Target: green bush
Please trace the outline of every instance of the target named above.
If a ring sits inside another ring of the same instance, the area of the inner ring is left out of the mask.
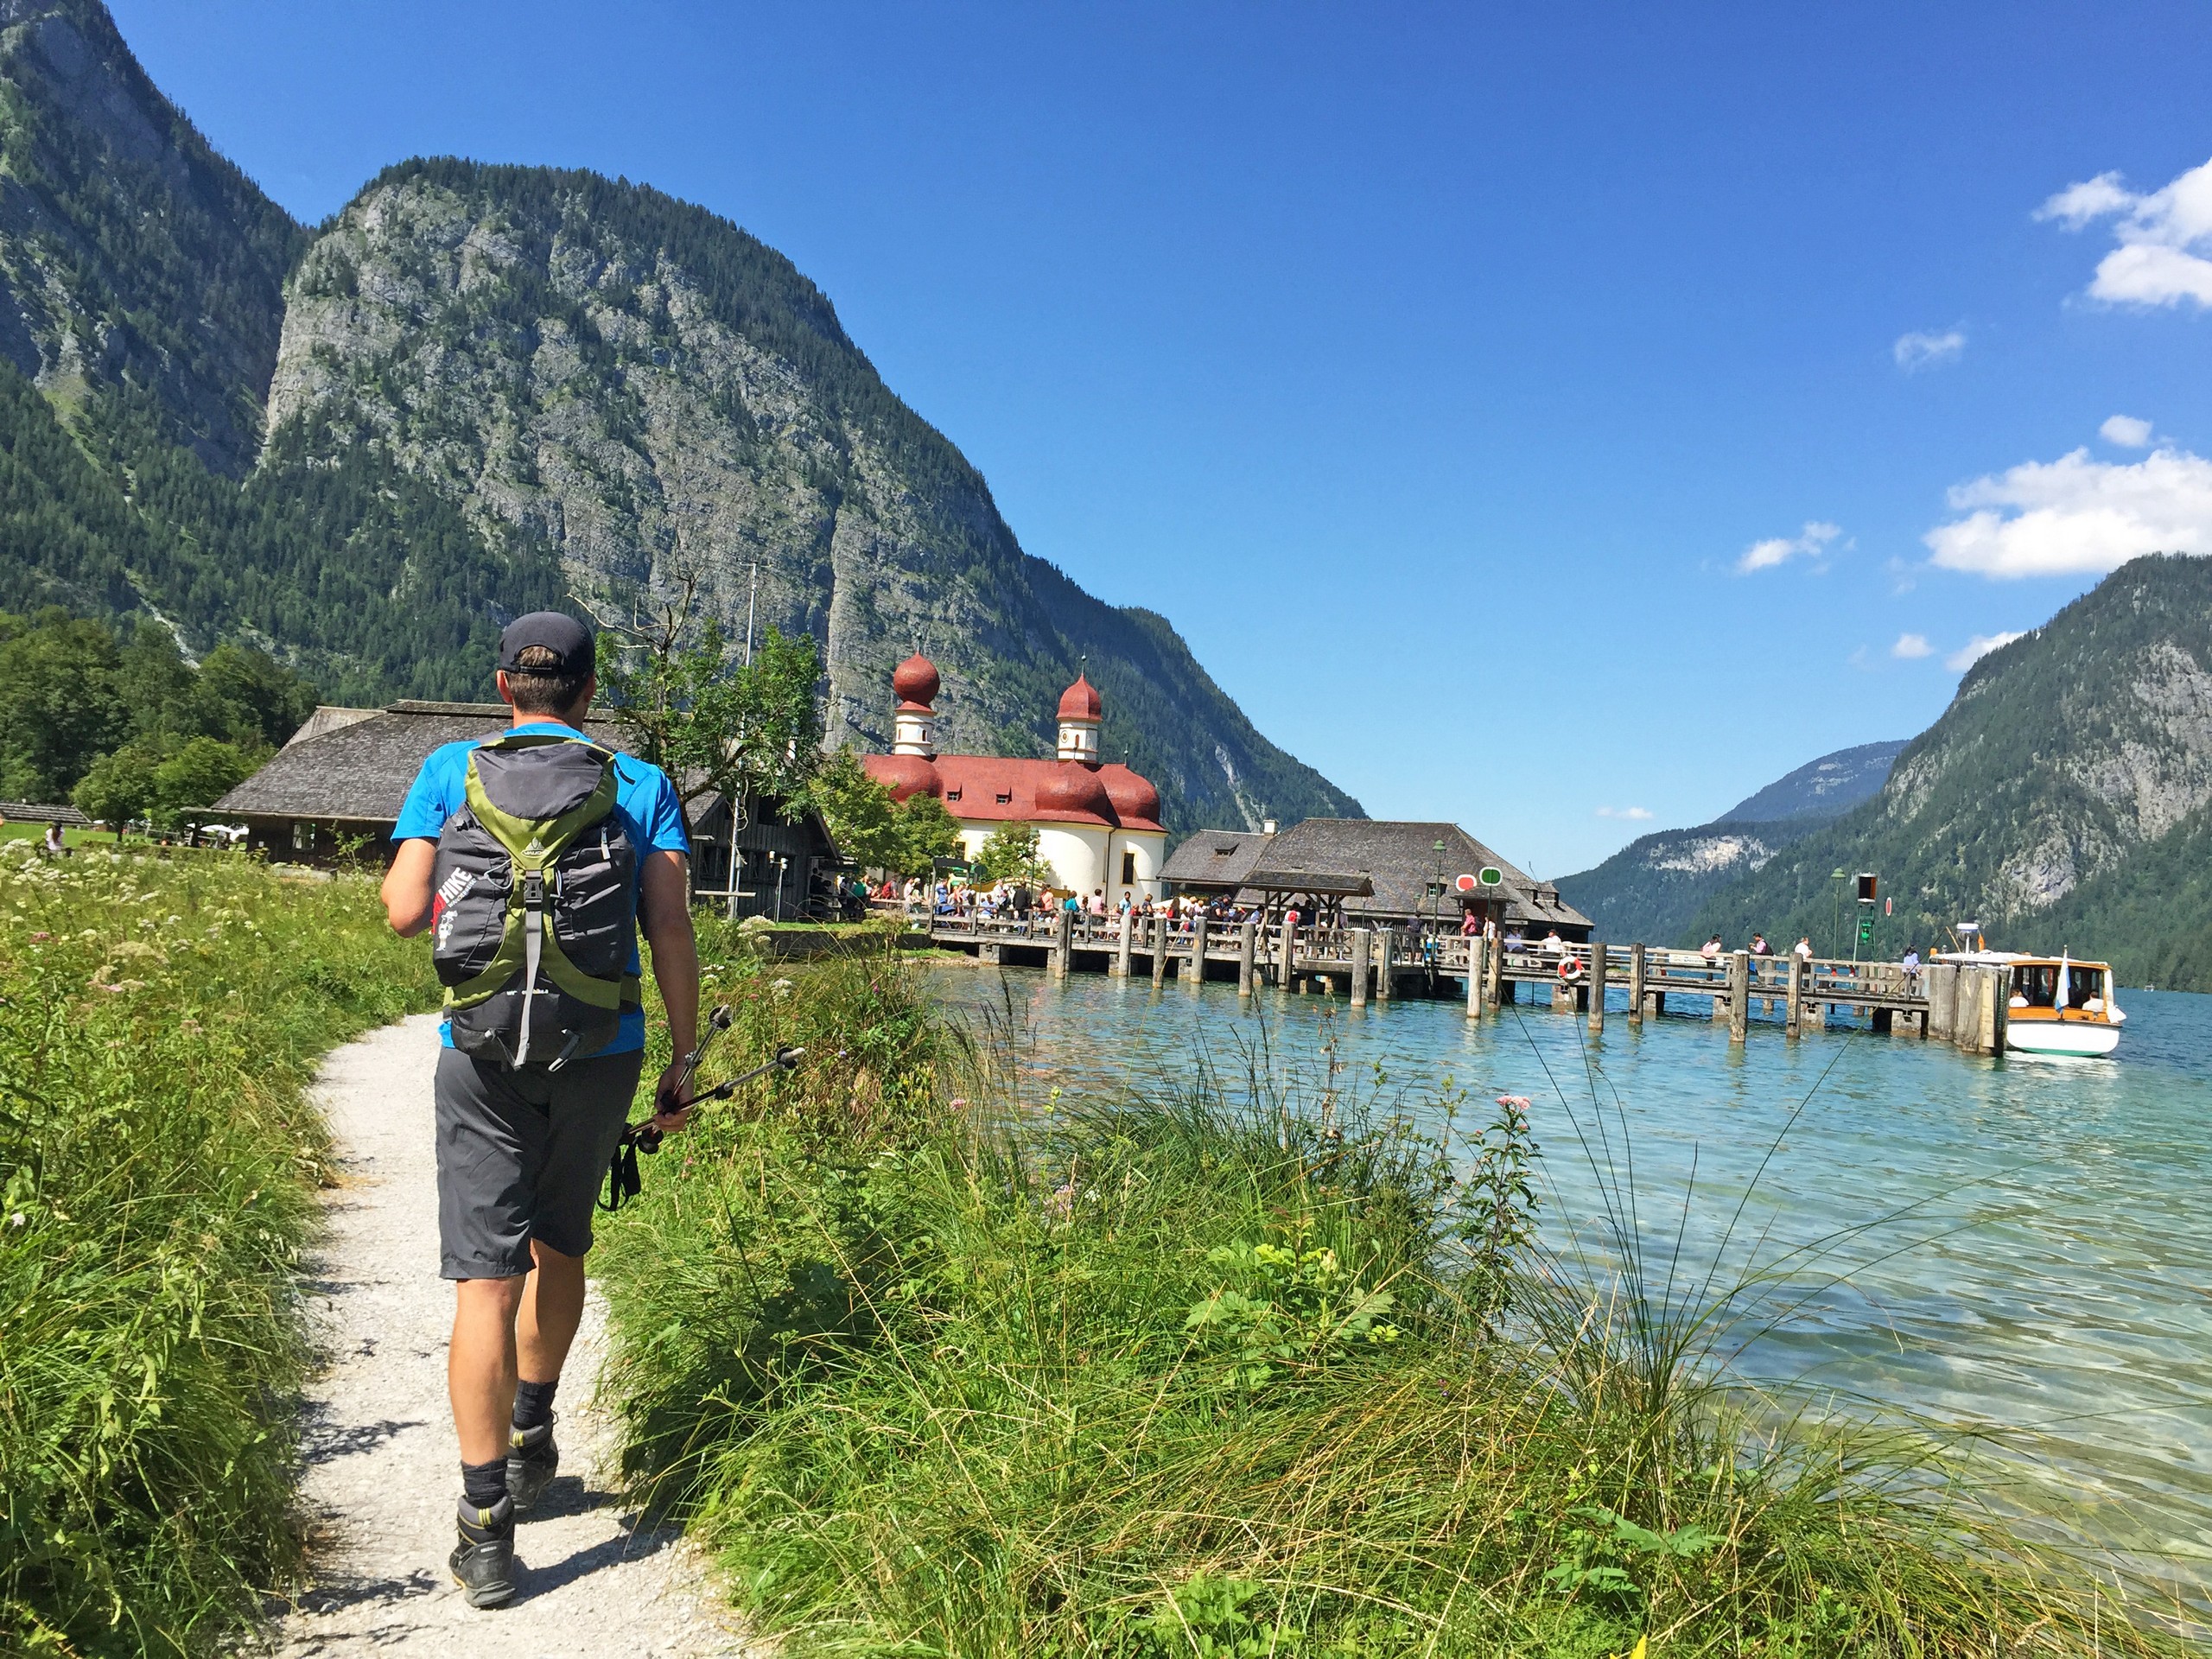
[[[303,1092],[321,1055],[337,1042],[433,1000],[424,962],[386,929],[366,880],[288,880],[237,855],[193,854],[171,860],[90,849],[53,861],[13,846],[0,848],[0,1648],[57,1655],[209,1652],[296,1563],[294,1404],[305,1360],[294,1274],[327,1153],[322,1125]]]
[[[1873,1443],[1738,1402],[1694,1364],[1694,1340],[1618,1284],[1602,1294],[1543,1258],[1529,1235],[1526,1120],[1511,1101],[1464,1147],[1425,1142],[1379,1099],[1350,1101],[1334,1070],[1310,1108],[1260,1064],[1233,1090],[1201,1067],[1181,1095],[1086,1112],[1022,1096],[1012,1040],[963,1045],[887,954],[788,972],[735,958],[720,981],[746,1011],[732,1070],[777,1041],[807,1040],[807,1068],[671,1143],[639,1205],[607,1233],[604,1261],[618,1339],[610,1378],[628,1416],[632,1476],[717,1548],[743,1605],[794,1655],[1614,1656],[1647,1637],[1653,1654],[1978,1656],[1997,1651],[2156,1651],[2155,1640],[2094,1620],[2067,1576],[1940,1495],[1904,1499]]]

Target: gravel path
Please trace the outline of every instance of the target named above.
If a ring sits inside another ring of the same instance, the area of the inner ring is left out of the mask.
[[[564,1468],[545,1500],[518,1528],[518,1598],[504,1609],[468,1609],[448,1573],[458,1485],[458,1450],[445,1396],[445,1365],[453,1293],[438,1277],[431,1085],[437,1052],[436,1016],[417,1016],[370,1034],[331,1055],[317,1089],[337,1143],[340,1183],[327,1196],[327,1227],[308,1268],[327,1367],[308,1393],[303,1495],[316,1535],[313,1584],[275,1624],[270,1649],[288,1658],[360,1654],[468,1655],[474,1659],[609,1655],[628,1659],[683,1659],[752,1654],[731,1613],[716,1601],[700,1555],[670,1530],[640,1527],[613,1492],[614,1427],[591,1400],[604,1340],[605,1307],[594,1287],[557,1402]]]

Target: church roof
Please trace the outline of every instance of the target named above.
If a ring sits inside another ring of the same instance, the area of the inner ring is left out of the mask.
[[[1119,762],[1092,767],[1077,762],[1041,759],[938,754],[930,762],[939,780],[939,797],[955,817],[985,822],[1083,823],[1138,831],[1165,832],[1157,817],[1157,794],[1142,777]],[[861,759],[870,775],[888,785],[905,779],[899,764],[911,757],[869,754]],[[1085,805],[1062,804],[1080,799]]]

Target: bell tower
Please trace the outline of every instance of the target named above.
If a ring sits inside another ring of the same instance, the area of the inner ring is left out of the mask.
[[[898,699],[894,710],[893,754],[933,758],[936,753],[933,701],[940,688],[940,676],[931,662],[918,652],[894,670],[892,686]]]

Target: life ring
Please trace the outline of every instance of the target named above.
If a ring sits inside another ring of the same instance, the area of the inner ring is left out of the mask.
[[[1570,955],[1562,957],[1557,969],[1560,977],[1563,982],[1573,982],[1581,977],[1583,968],[1579,959]]]

